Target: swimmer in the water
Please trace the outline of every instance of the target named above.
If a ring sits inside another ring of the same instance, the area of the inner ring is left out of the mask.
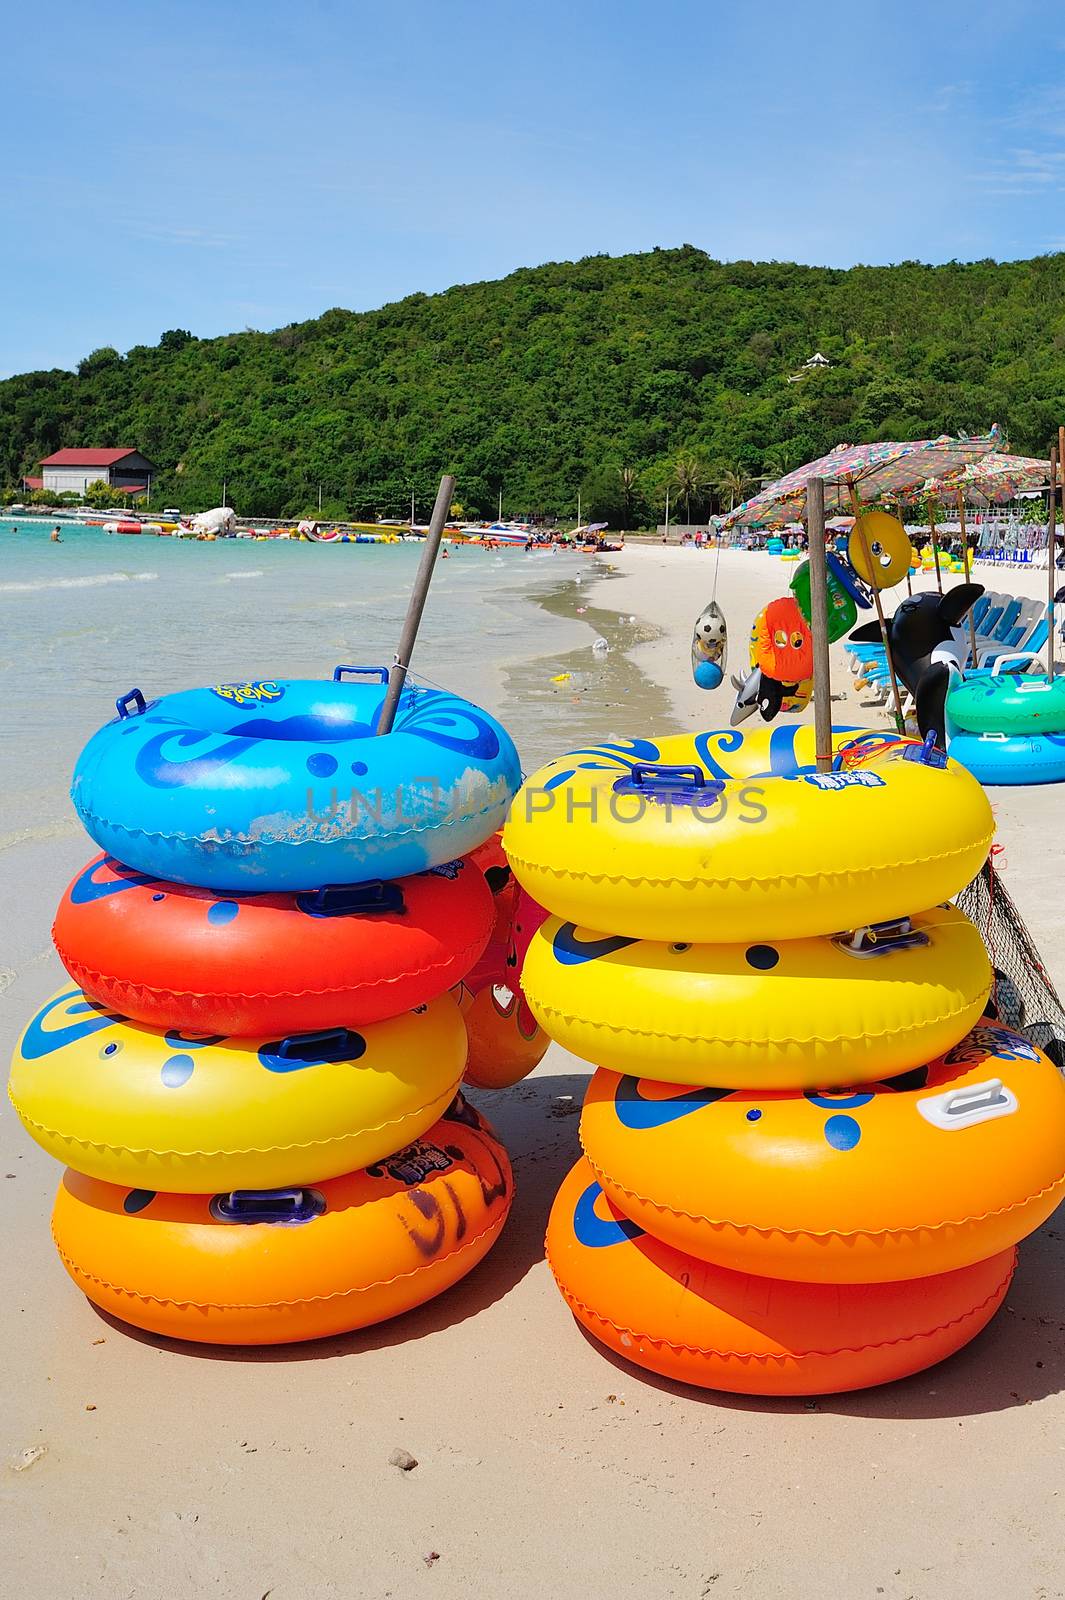
[[[50,536],[51,542],[62,542],[60,532],[60,528],[57,524],[53,529]]]

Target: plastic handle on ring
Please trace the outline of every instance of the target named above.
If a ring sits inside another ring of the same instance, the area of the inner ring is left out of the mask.
[[[332,1029],[289,1036],[282,1040],[276,1052],[277,1057],[283,1060],[299,1059],[313,1049],[316,1061],[346,1060],[351,1052],[349,1030],[342,1027]]]
[[[1004,1086],[1001,1079],[994,1078],[979,1084],[954,1091],[944,1102],[944,1114],[951,1117],[959,1117],[969,1115],[1005,1103]]]
[[[115,702],[119,718],[124,719],[141,714],[146,710],[146,700],[140,688],[133,688]],[[134,709],[130,710],[131,702]]]
[[[655,783],[675,785],[686,783],[692,787],[703,788],[707,783],[707,776],[701,768],[695,765],[637,764],[631,769],[630,776],[634,785],[650,784],[652,787]]]
[[[300,909],[314,915],[333,916],[386,914],[404,914],[407,910],[401,886],[396,881],[374,880],[363,884],[327,886],[299,897]]]
[[[364,666],[345,664],[334,667],[332,678],[334,682],[341,682],[345,674],[349,674],[375,678],[379,683],[387,683],[390,675],[390,669],[378,666]]]
[[[324,1200],[315,1191],[299,1188],[292,1189],[235,1191],[216,1197],[212,1210],[217,1219],[229,1222],[256,1223],[297,1223],[309,1221],[324,1211]]]

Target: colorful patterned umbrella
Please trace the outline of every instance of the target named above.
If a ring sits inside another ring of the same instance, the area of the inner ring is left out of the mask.
[[[961,490],[967,503],[979,506],[1005,503],[1023,494],[1046,490],[1049,486],[1049,465],[1046,459],[1017,456],[993,451],[986,456],[945,477],[927,482],[922,492],[947,496]]]
[[[816,477],[825,480],[825,513],[852,511],[851,483],[860,503],[874,502],[893,495],[900,497],[922,487],[931,477],[939,480],[998,449],[1000,437],[997,427],[990,434],[974,438],[943,436],[939,439],[904,442],[884,442],[857,446],[841,445],[827,455],[784,476],[735,509],[724,520],[724,526],[781,523],[805,517],[807,484]]]

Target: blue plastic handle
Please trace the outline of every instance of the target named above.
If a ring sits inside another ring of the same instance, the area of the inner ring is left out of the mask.
[[[339,1027],[333,1029],[290,1036],[281,1041],[275,1052],[276,1056],[283,1060],[300,1059],[312,1051],[314,1060],[320,1062],[347,1060],[353,1051],[351,1032],[347,1028]]]
[[[697,765],[638,764],[614,782],[612,789],[615,794],[636,795],[649,802],[665,805],[688,805],[694,807],[716,800],[724,788],[723,780],[712,779]]]
[[[389,913],[403,915],[407,910],[401,886],[395,881],[374,880],[363,884],[327,886],[297,896],[297,906],[300,911],[313,916],[333,917],[360,914],[369,915]]]
[[[324,1196],[315,1190],[294,1188],[290,1189],[236,1191],[214,1197],[210,1204],[211,1213],[218,1221],[249,1224],[260,1223],[278,1223],[297,1224],[307,1222],[322,1214],[326,1207]]]
[[[903,759],[907,761],[927,765],[934,768],[944,769],[947,764],[947,752],[937,748],[937,735],[935,730],[930,730],[919,747],[915,745],[908,745],[903,752]]]
[[[686,782],[695,787],[706,787],[707,775],[701,768],[695,765],[688,766],[659,764],[638,764],[632,768],[629,775],[634,785],[665,783],[674,784]]]
[[[133,715],[142,714],[146,708],[145,698],[140,688],[133,688],[115,702],[117,711],[120,719],[125,719]],[[132,702],[134,709],[131,713],[129,708]]]
[[[390,675],[389,669],[384,667],[351,665],[337,665],[333,670],[333,682],[341,682],[345,674],[349,674],[375,678],[382,683],[387,683]]]

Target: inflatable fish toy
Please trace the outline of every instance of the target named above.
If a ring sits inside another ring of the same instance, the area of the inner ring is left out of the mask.
[[[694,627],[691,652],[693,678],[697,686],[708,690],[716,688],[723,682],[727,656],[727,624],[723,611],[715,600],[711,600],[700,614]]]

